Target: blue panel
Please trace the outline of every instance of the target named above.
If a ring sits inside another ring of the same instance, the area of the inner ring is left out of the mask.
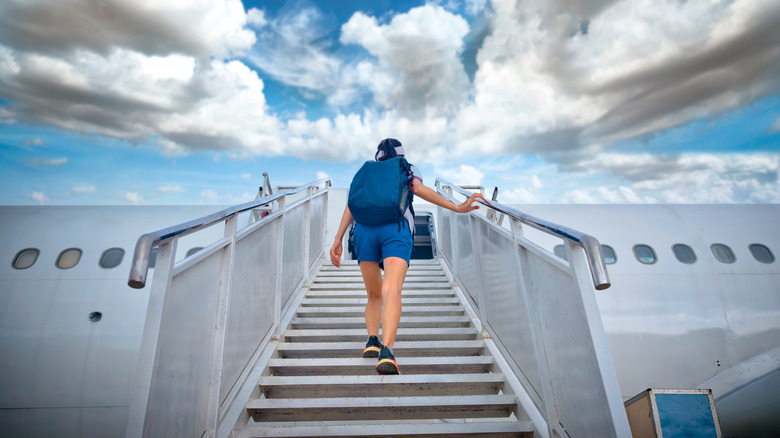
[[[708,397],[706,394],[656,394],[656,400],[663,437],[668,438],[680,437],[691,438],[718,438]]]

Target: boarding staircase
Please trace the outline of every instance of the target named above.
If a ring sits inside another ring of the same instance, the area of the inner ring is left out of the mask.
[[[289,437],[332,437],[355,436],[390,437],[439,437],[474,436],[533,437],[533,426],[530,421],[518,421],[518,401],[505,384],[505,377],[486,348],[482,335],[475,326],[439,260],[414,260],[408,272],[402,295],[403,309],[394,350],[402,375],[380,376],[374,370],[377,359],[365,359],[360,356],[366,340],[364,313],[366,293],[358,266],[355,262],[347,262],[340,268],[330,265],[322,266],[268,362],[252,398],[246,403],[247,425],[233,430],[236,437],[284,436]]]
[[[156,258],[127,427],[126,438],[177,436],[212,438],[268,436],[382,436],[387,437],[454,436],[625,437],[630,432],[593,291],[610,287],[600,246],[595,238],[490,201],[488,214],[457,214],[442,208],[437,209],[437,246],[432,261],[413,260],[402,294],[403,311],[394,348],[402,375],[381,377],[375,373],[376,360],[360,357],[367,336],[363,314],[367,299],[356,262],[345,261],[341,269],[326,264],[329,181],[325,180],[278,192],[195,220],[142,235],[136,244],[128,285],[144,289],[154,249]],[[220,223],[224,235],[197,253],[177,257],[179,239]],[[555,256],[538,245],[529,228],[564,240],[566,260]],[[450,199],[471,195],[464,188],[437,179],[437,193]],[[245,226],[241,215],[252,215]]]

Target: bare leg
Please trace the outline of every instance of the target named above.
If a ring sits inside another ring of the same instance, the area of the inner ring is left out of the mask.
[[[363,261],[359,263],[365,287],[366,287],[368,300],[365,310],[366,327],[368,332],[368,336],[378,336],[383,304],[382,287],[383,282],[380,268],[377,262],[369,262]]]
[[[401,294],[402,288],[408,268],[408,264],[404,259],[396,257],[388,257],[384,259],[384,268],[385,272],[384,279],[381,284],[381,293],[384,304],[382,308],[382,344],[390,348],[394,347],[393,346],[402,311]]]

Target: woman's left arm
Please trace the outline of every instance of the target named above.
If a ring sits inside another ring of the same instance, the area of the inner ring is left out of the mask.
[[[411,190],[417,196],[435,205],[460,213],[466,213],[478,209],[479,205],[471,205],[478,199],[484,199],[481,193],[475,193],[469,197],[466,201],[458,205],[446,199],[436,192],[426,186],[418,179],[413,178]]]

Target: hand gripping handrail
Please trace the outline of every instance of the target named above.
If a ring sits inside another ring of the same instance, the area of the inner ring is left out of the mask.
[[[245,211],[254,209],[271,203],[287,195],[295,194],[307,189],[324,183],[326,188],[331,186],[331,179],[323,179],[306,184],[293,189],[283,190],[271,195],[256,200],[233,206],[209,215],[143,235],[137,241],[133,257],[133,262],[131,267],[128,285],[133,288],[139,289],[145,286],[151,252],[154,247],[168,240],[178,236],[184,236]]]
[[[589,264],[594,287],[598,290],[603,290],[611,287],[600,243],[596,238],[578,231],[547,221],[540,219],[494,201],[484,199],[477,202],[548,234],[560,237],[578,245],[584,249]],[[468,197],[473,194],[450,182],[437,178],[436,187],[442,195],[442,187],[448,187],[464,196]]]

